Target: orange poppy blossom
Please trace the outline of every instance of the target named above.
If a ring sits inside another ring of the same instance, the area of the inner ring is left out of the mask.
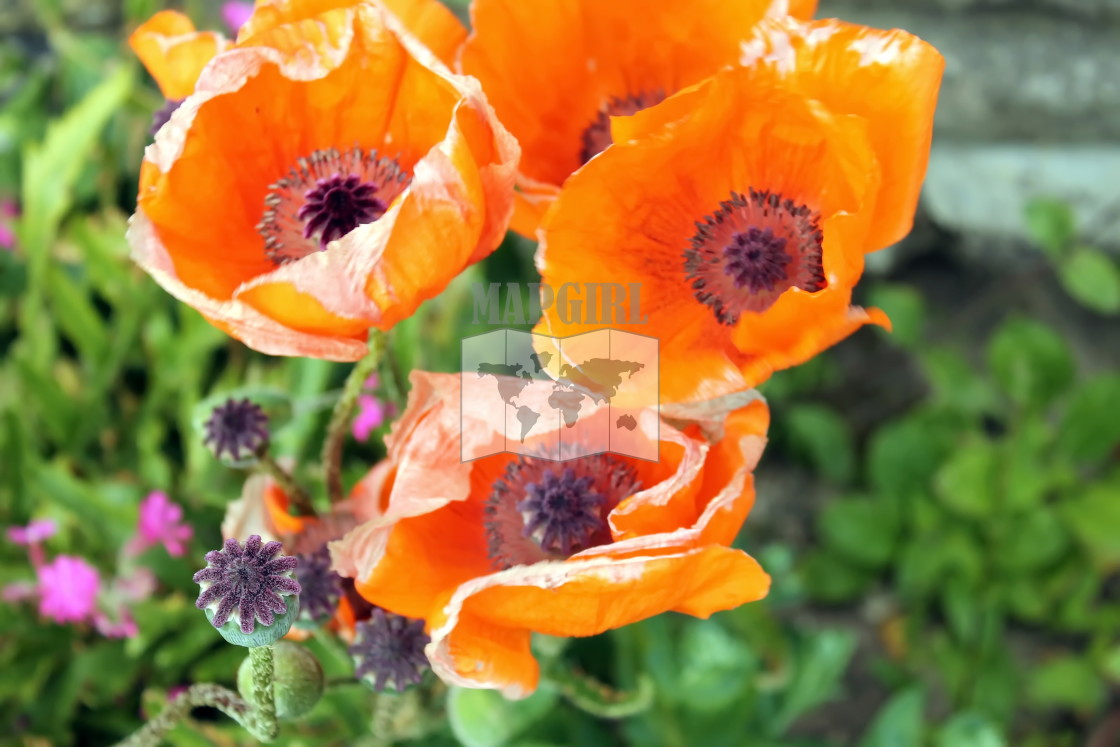
[[[881,31],[833,20],[802,23],[789,18],[764,20],[743,48],[743,66],[728,69],[636,115],[612,119],[614,145],[570,178],[543,227],[536,262],[545,284],[609,282],[640,285],[642,318],[612,324],[612,328],[660,338],[660,395],[662,404],[704,400],[755,387],[774,371],[801,363],[869,322],[890,327],[883,312],[851,306],[852,289],[862,274],[865,253],[897,241],[909,231],[928,159],[933,115],[944,60],[933,47],[903,31]],[[557,305],[545,311],[535,333],[564,337],[603,326],[572,317]]]
[[[347,501],[336,504],[328,515],[320,517],[293,516],[289,510],[290,498],[268,475],[254,475],[246,481],[240,498],[229,503],[221,527],[223,538],[242,541],[252,535],[258,535],[265,541],[281,541],[285,553],[300,558],[295,575],[303,588],[301,595],[301,616],[286,638],[302,640],[310,636],[310,629],[325,623],[345,640],[352,641],[356,622],[369,616],[371,606],[355,592],[352,581],[337,577],[331,570],[325,544],[341,537],[360,523],[373,517]]]
[[[191,93],[205,65],[220,52],[232,46],[232,42],[219,32],[197,30],[189,17],[179,11],[165,10],[157,13],[133,32],[129,39],[130,46],[155,80],[166,99],[179,102]],[[406,29],[446,64],[451,65],[468,32],[450,10],[437,0],[368,0],[386,8],[398,18]],[[238,44],[251,44],[252,37],[262,32],[352,4],[352,0],[258,0],[249,19],[238,32]]]
[[[461,71],[478,78],[502,122],[518,139],[523,149],[515,213],[510,228],[533,239],[544,214],[569,175],[611,143],[609,116],[635,113],[739,60],[742,42],[755,24],[767,17],[789,14],[805,19],[812,17],[817,0],[610,0],[474,0],[471,5],[472,31],[460,54]]]
[[[364,355],[369,328],[389,329],[443,289],[462,269],[493,251],[503,237],[512,208],[512,186],[520,148],[494,116],[476,80],[451,73],[406,31],[395,16],[379,4],[356,4],[269,28],[262,28],[207,63],[194,89],[147,149],[141,169],[138,205],[127,232],[134,259],[170,293],[200,311],[212,323],[260,352],[352,361]]]
[[[742,408],[707,422],[716,441],[710,443],[695,425],[673,427],[652,410],[637,413],[635,436],[653,441],[659,462],[604,453],[559,462],[492,451],[502,439],[485,404],[465,399],[460,413],[460,376],[414,371],[408,405],[387,441],[389,456],[356,486],[350,500],[372,518],[330,546],[335,570],[355,579],[358,592],[373,604],[406,617],[423,619],[432,640],[426,649],[434,671],[447,682],[465,687],[501,689],[508,697],[523,697],[537,688],[540,669],[530,650],[531,632],[560,636],[591,636],[671,610],[702,617],[764,597],[770,578],[748,554],[730,547],[754,501],[752,472],[765,444],[769,413],[762,399],[741,398]],[[542,443],[564,427],[558,419],[535,437]],[[580,417],[592,418],[609,411],[605,405]],[[465,462],[462,455],[488,454]]]

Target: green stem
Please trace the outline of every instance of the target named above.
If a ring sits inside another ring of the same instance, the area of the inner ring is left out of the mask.
[[[385,370],[388,393],[391,400],[397,407],[402,407],[406,404],[407,395],[405,379],[400,368],[399,360],[390,346],[386,346],[385,357],[382,368]]]
[[[131,736],[119,743],[116,747],[158,747],[163,741],[163,736],[190,715],[193,708],[205,706],[216,708],[235,720],[244,727],[250,728],[253,710],[249,704],[234,692],[218,685],[206,683],[193,685],[189,689],[167,704],[162,711]]]
[[[249,654],[252,676],[253,698],[255,705],[255,724],[250,726],[250,730],[260,741],[271,742],[276,738],[279,730],[276,715],[274,681],[274,666],[273,645],[249,647]]]
[[[588,674],[568,668],[563,662],[558,662],[545,673],[546,678],[558,688],[561,693],[571,704],[587,713],[602,718],[616,719],[628,717],[647,710],[652,706],[654,697],[654,686],[651,678],[645,675],[640,675],[635,689],[630,691],[613,689]]]
[[[343,444],[356,403],[364,383],[375,370],[386,346],[384,333],[374,328],[369,339],[369,353],[355,364],[344,385],[343,391],[334,408],[328,427],[322,454],[324,477],[328,495],[332,504],[343,499],[343,489],[341,479],[341,461]]]
[[[270,454],[264,452],[258,455],[258,464],[280,487],[287,495],[291,503],[301,516],[313,516],[317,513],[307,494],[295,480],[291,474],[278,464]]]

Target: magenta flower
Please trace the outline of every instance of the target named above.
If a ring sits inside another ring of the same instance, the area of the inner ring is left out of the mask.
[[[17,204],[10,200],[0,199],[0,249],[7,250],[15,249],[16,237],[12,224],[14,220],[19,214],[19,210]]]
[[[354,438],[360,441],[364,441],[368,439],[372,432],[382,425],[389,415],[389,406],[374,396],[367,394],[361,394],[358,398],[358,405],[359,411],[352,424],[352,431]]]
[[[247,22],[253,11],[253,3],[249,2],[240,2],[236,0],[231,0],[222,4],[221,15],[223,20],[233,34],[236,34],[243,25]]]
[[[15,526],[8,528],[7,533],[8,540],[20,545],[30,546],[42,542],[57,533],[57,527],[54,521],[49,519],[32,520],[27,526]]]
[[[128,609],[122,606],[117,610],[117,619],[114,619],[102,612],[97,612],[94,618],[95,627],[100,634],[108,638],[132,638],[138,635],[139,631],[134,619]]]
[[[140,504],[137,532],[128,545],[128,553],[134,555],[161,543],[172,557],[182,556],[186,551],[186,544],[193,535],[192,527],[182,522],[183,512],[182,507],[171,501],[163,491],[153,491]]]
[[[96,569],[79,557],[59,555],[50,563],[37,568],[40,596],[39,611],[41,615],[60,623],[87,621],[92,617],[96,608],[96,601],[100,586],[100,578]]]

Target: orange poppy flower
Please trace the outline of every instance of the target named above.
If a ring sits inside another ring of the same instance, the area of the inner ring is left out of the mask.
[[[215,56],[231,46],[231,42],[220,33],[211,31],[197,31],[189,17],[178,11],[166,10],[159,12],[135,30],[129,40],[130,46],[155,80],[166,98],[175,101],[183,99],[191,93],[205,65]],[[407,30],[413,34],[443,62],[451,65],[468,32],[450,10],[437,0],[375,0],[395,15]],[[238,43],[244,45],[255,44],[253,38],[263,32],[352,4],[352,0],[258,0],[251,16],[238,32]]]
[[[816,8],[816,0],[690,0],[534,0],[474,0],[471,5],[472,31],[459,58],[463,72],[478,77],[501,120],[518,139],[524,151],[512,229],[532,239],[547,209],[568,176],[611,143],[609,116],[635,113],[739,60],[742,42],[764,17],[791,14],[808,20]]]
[[[933,47],[902,31],[885,32],[832,20],[806,23],[780,19],[763,21],[744,49],[744,67],[731,68],[637,115],[611,120],[616,145],[583,167],[568,183],[545,223],[536,262],[545,282],[555,288],[567,283],[640,283],[641,317],[612,327],[660,338],[660,395],[663,403],[708,399],[755,386],[777,370],[801,363],[867,323],[890,325],[883,312],[851,306],[852,289],[862,273],[864,254],[898,240],[909,230],[928,156],[933,113],[944,60]],[[545,312],[536,332],[558,336],[577,334],[603,325],[582,323],[555,306]]]
[[[475,80],[450,73],[402,29],[397,18],[379,5],[359,4],[262,31],[211,60],[194,90],[158,134],[142,165],[138,203],[128,234],[134,257],[167,291],[199,310],[210,321],[253,348],[266,353],[352,361],[364,355],[369,328],[388,329],[439,292],[465,267],[489,254],[502,240],[512,207],[512,183],[520,149],[495,118]]]
[[[330,546],[336,571],[355,578],[358,591],[373,604],[405,616],[424,619],[432,639],[427,651],[434,669],[446,682],[469,687],[499,688],[512,698],[526,695],[537,687],[539,668],[529,649],[531,631],[560,636],[588,636],[672,610],[702,617],[766,596],[770,579],[751,557],[729,547],[753,503],[752,471],[764,447],[769,411],[760,399],[720,419],[714,444],[702,437],[696,425],[680,429],[659,421],[655,410],[638,413],[636,437],[652,440],[660,459],[656,463],[606,453],[559,462],[504,453],[463,462],[460,454],[486,453],[503,436],[492,428],[493,415],[460,400],[460,376],[415,372],[408,406],[389,438],[389,458],[355,488],[352,502],[373,518]]]

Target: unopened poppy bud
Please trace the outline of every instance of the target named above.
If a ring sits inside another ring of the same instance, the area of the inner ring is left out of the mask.
[[[227,539],[223,549],[206,553],[207,567],[195,573],[192,579],[202,587],[195,606],[204,611],[208,619],[225,639],[232,644],[251,647],[271,644],[286,634],[298,614],[300,584],[290,576],[298,563],[296,557],[280,556],[281,542],[262,543],[260,535],[251,535],[242,548],[236,539]]]
[[[219,460],[225,452],[235,460],[242,460],[242,451],[247,452],[246,456],[257,455],[269,442],[269,433],[267,429],[268,418],[261,407],[247,398],[241,400],[231,399],[214,408],[209,418],[204,424],[205,434],[203,443],[209,447]]]
[[[354,644],[348,648],[355,664],[355,676],[379,692],[387,689],[402,691],[411,685],[419,684],[430,665],[424,650],[430,639],[424,631],[424,622],[400,616],[376,607],[369,620],[356,624],[356,636]]]
[[[317,704],[323,694],[325,685],[322,667],[314,654],[305,647],[289,641],[279,641],[273,648],[274,663],[273,676],[276,713],[277,719],[290,720],[303,716]],[[239,668],[237,678],[238,690],[245,699],[256,706],[253,694],[253,676],[251,659],[247,656]]]

